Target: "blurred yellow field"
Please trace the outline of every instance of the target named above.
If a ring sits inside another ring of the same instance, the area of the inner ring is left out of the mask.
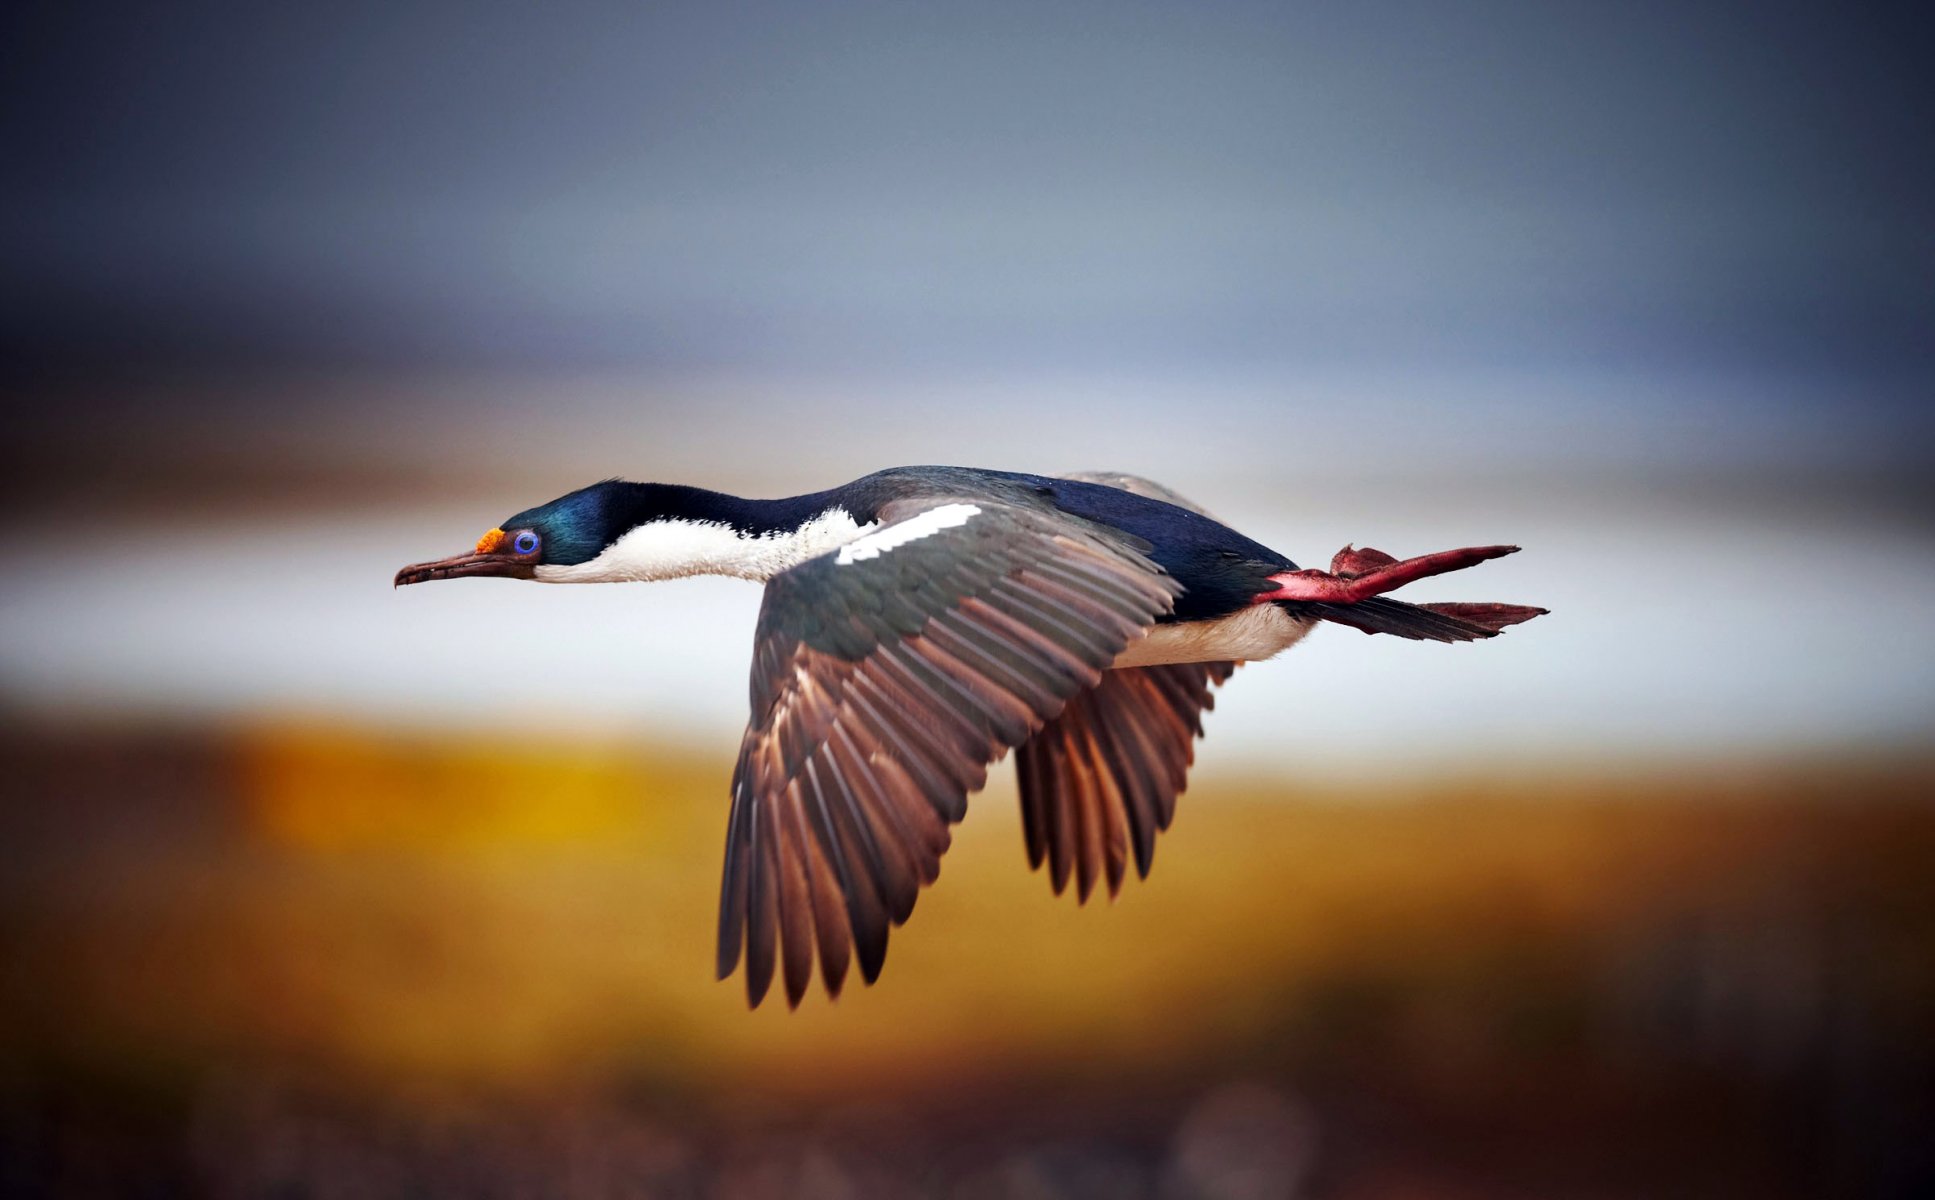
[[[1381,1046],[1417,1072],[1507,1069],[1525,1052],[1618,1057],[1665,1009],[1691,1002],[1722,1044],[1732,1022],[1788,1022],[1765,1036],[1807,1039],[1831,989],[1888,1007],[1929,999],[1934,908],[1925,878],[1935,841],[1926,764],[1703,771],[1625,778],[1552,775],[1393,791],[1273,782],[1190,792],[1147,880],[1081,908],[1025,868],[1012,787],[1003,781],[977,800],[936,884],[895,939],[879,985],[747,1013],[738,980],[714,983],[709,967],[723,815],[716,753],[638,755],[612,744],[498,746],[452,739],[398,740],[347,729],[266,728],[206,748],[187,768],[147,749],[157,769],[199,773],[206,800],[146,800],[125,769],[105,770],[85,746],[14,745],[17,778],[58,770],[77,801],[35,817],[37,861],[13,876],[16,965],[11,1054],[127,1073],[237,1061],[297,1064],[359,1086],[465,1080],[518,1089],[621,1079],[729,1098],[932,1092],[1015,1079],[1193,1077],[1210,1064],[1289,1061]],[[111,836],[122,813],[140,813],[147,835]],[[1752,977],[1752,990],[1728,994],[1729,973]]]

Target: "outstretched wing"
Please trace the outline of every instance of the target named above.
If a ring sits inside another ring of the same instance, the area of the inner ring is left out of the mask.
[[[1133,849],[1138,875],[1147,878],[1157,833],[1169,827],[1193,757],[1193,740],[1202,735],[1201,714],[1213,707],[1212,689],[1227,680],[1238,665],[1227,661],[1118,669],[1106,673],[1100,686],[1075,698],[1056,719],[1017,751],[1016,761],[1028,858],[1033,869],[1047,862],[1053,889],[1060,895],[1073,872],[1079,900],[1086,901],[1097,877],[1106,877],[1111,895],[1119,890],[1129,849]],[[1066,474],[1064,478],[1116,488],[1208,516],[1206,509],[1163,484],[1127,472],[1087,471]]]
[[[1074,872],[1079,900],[1086,901],[1097,878],[1105,876],[1111,896],[1117,892],[1132,848],[1139,877],[1147,878],[1157,833],[1169,827],[1193,757],[1193,740],[1202,734],[1201,713],[1213,707],[1212,688],[1227,680],[1238,664],[1202,661],[1106,671],[1098,686],[1071,699],[1062,712],[1016,752],[1025,841],[1031,868],[1048,862],[1053,889],[1059,895]]]
[[[744,956],[749,1000],[757,1006],[772,982],[777,951],[789,1004],[797,1004],[809,983],[815,946],[827,990],[837,995],[854,954],[868,983],[878,976],[890,930],[909,916],[921,886],[933,880],[968,794],[984,785],[987,764],[1029,738],[1076,694],[1096,685],[1111,661],[1172,605],[1179,586],[1140,552],[1106,530],[1056,514],[980,499],[890,504],[877,531],[771,579],[758,622],[751,686],[752,715],[734,773],[717,946],[717,972],[724,979]]]

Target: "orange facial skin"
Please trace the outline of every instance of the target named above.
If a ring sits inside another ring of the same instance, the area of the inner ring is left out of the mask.
[[[492,554],[502,552],[506,536],[502,528],[493,528],[484,534],[476,543],[475,554]]]

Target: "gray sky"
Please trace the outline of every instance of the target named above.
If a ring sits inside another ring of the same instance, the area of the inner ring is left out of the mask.
[[[1203,364],[1649,365],[1859,377],[1861,406],[1899,411],[1931,379],[1935,188],[1925,36],[1904,15],[1795,5],[883,5],[193,5],[40,7],[11,16],[0,120],[8,165],[0,231],[8,337],[26,361],[351,362],[800,370],[1191,367]]]

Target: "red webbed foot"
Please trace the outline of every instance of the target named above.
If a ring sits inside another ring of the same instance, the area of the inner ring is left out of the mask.
[[[1466,603],[1451,602],[1423,604],[1418,607],[1496,632],[1506,627],[1525,622],[1550,611],[1541,607],[1492,602],[1482,603]]]
[[[1374,549],[1347,546],[1334,557],[1330,572],[1308,569],[1271,576],[1281,590],[1258,597],[1269,601],[1296,600],[1350,605],[1393,590],[1416,580],[1470,567],[1482,562],[1514,553],[1521,549],[1510,544],[1459,549],[1401,560]]]

